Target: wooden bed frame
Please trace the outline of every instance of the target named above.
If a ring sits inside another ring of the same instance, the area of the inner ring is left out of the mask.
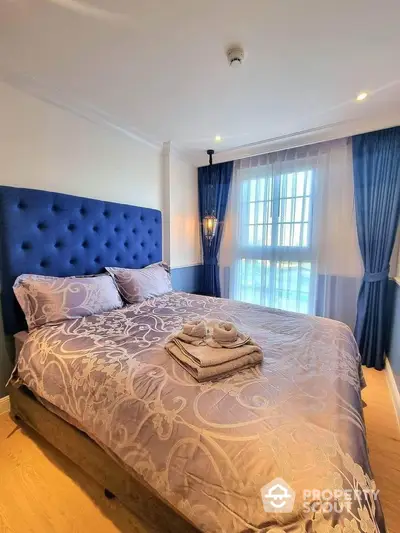
[[[83,432],[68,423],[44,407],[26,387],[19,388],[9,385],[8,389],[10,400],[10,413],[15,422],[23,428],[25,424],[30,427],[64,455],[66,456],[103,487],[107,498],[117,497],[138,519],[138,528],[134,532],[141,533],[196,533],[200,531],[153,493],[151,488],[145,485],[124,468]]]

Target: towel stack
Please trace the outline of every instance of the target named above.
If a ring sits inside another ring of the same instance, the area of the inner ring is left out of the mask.
[[[261,362],[263,357],[261,348],[253,342],[249,336],[240,333],[232,323],[215,321],[207,323],[203,320],[183,324],[182,330],[168,338],[165,347],[169,354],[173,357],[199,382],[229,375],[235,371],[254,366]]]

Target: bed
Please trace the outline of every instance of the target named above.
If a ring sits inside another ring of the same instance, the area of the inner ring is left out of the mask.
[[[121,500],[138,516],[144,531],[245,533],[254,531],[276,533],[385,533],[383,516],[369,464],[360,393],[363,383],[358,350],[349,327],[331,320],[273,310],[244,303],[174,292],[120,309],[39,328],[24,339],[10,388],[11,409],[16,419],[31,426]],[[0,189],[3,307],[5,331],[11,335],[23,329],[23,318],[10,290],[15,277],[24,272],[57,275],[100,273],[105,265],[139,268],[161,259],[161,214],[156,211],[38,191],[4,188]],[[260,344],[264,353],[263,364],[218,381],[199,384],[167,354],[163,347],[167,336],[181,326],[183,321],[201,318],[230,320]],[[270,489],[292,489],[292,508],[283,513],[272,511],[266,499]],[[65,242],[63,257],[54,242]],[[350,492],[354,495],[349,504],[343,496]],[[308,507],[303,503],[304,490],[309,496]]]

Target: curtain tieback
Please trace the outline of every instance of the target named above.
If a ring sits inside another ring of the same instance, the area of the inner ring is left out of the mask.
[[[364,277],[364,281],[369,282],[375,282],[384,281],[389,275],[389,268],[386,269],[380,272],[374,273],[369,272],[365,272]]]
[[[207,265],[218,265],[218,261],[217,258],[205,258],[204,260],[204,264]]]

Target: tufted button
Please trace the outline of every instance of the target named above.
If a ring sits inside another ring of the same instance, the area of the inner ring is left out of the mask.
[[[37,224],[37,228],[41,231],[45,230],[46,228],[47,230],[47,224],[43,222],[41,222]]]
[[[138,256],[136,255],[138,254],[134,254],[133,257],[134,260],[136,260]]]
[[[148,233],[150,236],[153,232],[153,230],[151,229],[150,230],[149,228]]]
[[[93,228],[92,228],[94,232],[96,232],[97,233],[99,229],[98,226],[93,226]]]
[[[95,263],[98,264],[100,263],[100,257],[96,257],[94,260]]]
[[[70,262],[71,265],[75,265],[77,263],[77,259],[75,258],[71,258],[69,262]]]
[[[53,211],[51,212],[57,213],[61,211],[61,208],[57,205],[53,205],[51,209]]]
[[[23,242],[21,245],[21,249],[25,251],[31,249],[31,244],[27,242]]]
[[[140,244],[141,247],[144,247],[144,243],[143,240]]]
[[[160,222],[159,221],[157,217],[154,219],[155,224],[156,223]]]
[[[117,262],[120,262],[120,256],[117,255],[115,258],[116,263]]]
[[[152,254],[148,254],[148,259],[151,260],[152,258]]]
[[[69,224],[67,229],[72,232],[73,231],[76,229],[76,225],[71,223],[72,224]]]
[[[120,228],[119,227],[115,227],[114,230],[115,234],[116,233],[120,232]]]
[[[81,216],[85,216],[87,213],[87,211],[83,206],[80,210],[80,212]]]
[[[128,241],[125,241],[124,243],[124,247],[127,248],[128,248],[129,244]]]
[[[129,215],[125,213],[124,212],[123,217],[126,221],[129,217]]]
[[[46,260],[42,260],[40,263],[40,267],[45,268],[49,266],[49,262]]]
[[[103,216],[107,218],[109,218],[110,214],[108,210],[106,210],[103,212]]]
[[[136,228],[133,228],[132,231],[132,233],[136,234],[137,231]]]
[[[110,248],[110,242],[108,241],[106,241],[104,245],[106,246],[104,247]]]
[[[62,247],[62,243],[60,241],[56,241],[54,245],[54,247],[58,249]]]
[[[86,240],[82,242],[82,246],[83,248],[87,248],[88,246],[88,241]]]
[[[144,218],[142,214],[140,217],[140,221],[143,222],[144,220]]]
[[[23,201],[21,200],[17,205],[18,209],[19,209],[23,210],[27,208],[27,204]]]
[[[155,246],[157,249],[159,245],[157,241],[154,246]]]

